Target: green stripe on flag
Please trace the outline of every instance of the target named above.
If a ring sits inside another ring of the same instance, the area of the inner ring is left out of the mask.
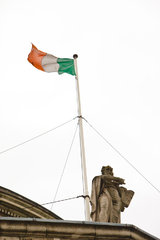
[[[76,75],[74,65],[74,61],[73,59],[65,58],[59,58],[58,57],[57,62],[59,65],[58,73],[60,74],[65,73],[71,74],[72,75]]]

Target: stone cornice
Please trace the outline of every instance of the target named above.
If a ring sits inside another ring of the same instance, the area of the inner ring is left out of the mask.
[[[50,240],[51,239],[67,239],[78,240],[76,239],[85,240],[144,240],[157,240],[159,239],[145,232],[138,228],[133,225],[123,224],[101,223],[89,222],[71,221],[39,219],[23,218],[8,218],[2,217],[0,220],[0,235],[3,236],[7,240],[11,240],[15,237],[19,237],[16,239],[20,239],[24,238],[27,239],[29,238],[33,240],[36,239]]]

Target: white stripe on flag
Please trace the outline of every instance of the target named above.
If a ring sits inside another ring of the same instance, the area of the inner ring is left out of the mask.
[[[59,66],[59,64],[57,62],[57,57],[54,56],[50,54],[47,54],[47,55],[43,57],[42,62],[42,66],[45,72],[58,72]]]

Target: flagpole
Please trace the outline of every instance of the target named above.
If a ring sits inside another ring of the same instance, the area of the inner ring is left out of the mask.
[[[78,114],[79,120],[79,133],[80,141],[81,157],[82,175],[83,187],[84,203],[85,219],[86,221],[90,221],[90,210],[89,199],[88,186],[87,179],[86,162],[85,154],[84,137],[83,131],[82,114],[81,109],[80,92],[79,83],[78,74],[77,61],[78,55],[76,54],[73,55],[74,61],[75,70],[76,74],[75,78],[76,82],[77,98]]]

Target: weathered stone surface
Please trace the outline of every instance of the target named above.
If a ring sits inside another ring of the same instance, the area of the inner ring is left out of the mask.
[[[113,169],[109,166],[105,166],[107,167],[102,167],[102,175],[98,176],[95,177],[92,182],[91,204],[92,208],[91,213],[91,217],[93,221],[102,222],[107,222],[120,223],[120,214],[125,208],[129,206],[131,200],[134,194],[134,192],[125,188],[120,186],[120,185],[125,184],[124,179],[118,177],[114,177],[113,173]]]
[[[72,240],[78,240],[76,239],[85,240],[144,240],[158,240],[158,238],[152,236],[138,228],[132,225],[123,224],[105,223],[72,221],[56,220],[39,219],[23,218],[9,218],[3,217],[5,218],[0,218],[0,240],[65,240],[63,239]]]
[[[52,212],[38,204],[14,192],[8,189],[4,188],[0,186],[0,216],[19,217],[29,217],[33,218],[33,217],[38,218],[45,219],[43,218],[54,219],[61,219],[61,218]]]

